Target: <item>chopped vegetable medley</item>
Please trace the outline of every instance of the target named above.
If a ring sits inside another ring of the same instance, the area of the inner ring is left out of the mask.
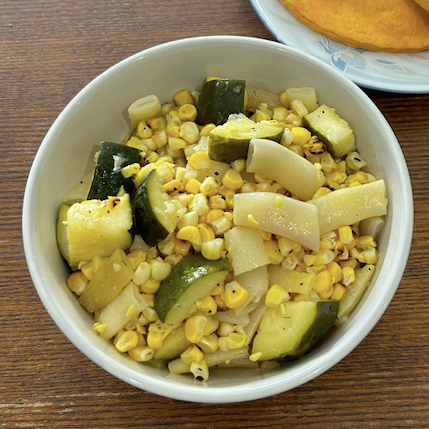
[[[242,80],[207,78],[200,92],[183,89],[174,94],[171,102],[161,103],[156,95],[150,95],[136,101],[128,107],[131,129],[123,144],[103,142],[95,158],[94,171],[64,197],[58,213],[57,239],[60,252],[73,270],[66,283],[78,297],[80,304],[94,315],[94,330],[133,360],[158,367],[167,367],[171,373],[192,373],[197,381],[207,381],[212,366],[269,368],[301,357],[313,349],[335,325],[344,323],[358,303],[370,281],[379,257],[376,241],[383,228],[387,205],[385,183],[365,170],[366,162],[358,152],[353,131],[332,107],[320,103],[313,88],[289,88],[279,95],[251,87]]]

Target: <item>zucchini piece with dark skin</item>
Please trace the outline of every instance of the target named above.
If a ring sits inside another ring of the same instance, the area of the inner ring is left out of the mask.
[[[161,182],[157,173],[156,168],[146,175],[142,183],[137,190],[136,194],[133,201],[133,207],[134,221],[137,231],[148,246],[154,246],[166,238],[169,234],[173,232],[176,226],[176,220],[169,212],[166,203],[170,200],[169,196],[161,191]]]
[[[246,89],[246,81],[241,80],[219,79],[215,79],[204,83],[201,93],[199,97],[197,106],[198,114],[198,123],[202,125],[210,123],[217,125],[224,124],[228,119],[229,115],[233,114],[244,113],[244,101]]]
[[[259,360],[283,359],[287,361],[294,360],[311,351],[326,335],[335,323],[339,309],[339,301],[329,300],[324,301],[306,301],[286,303],[284,315],[278,308],[269,308],[263,317],[257,334],[254,340],[253,345],[252,353],[261,353]]]
[[[134,187],[134,183],[132,178],[125,178],[122,173],[121,169],[126,166],[135,163],[140,163],[141,159],[140,150],[120,144],[109,142],[102,142],[101,144],[93,179],[88,195],[87,200],[96,199],[105,200],[109,196],[117,196],[122,185],[127,193],[132,194]]]

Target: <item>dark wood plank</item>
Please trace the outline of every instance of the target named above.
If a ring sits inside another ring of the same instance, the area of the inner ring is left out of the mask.
[[[210,3],[199,0],[131,0],[122,2],[79,0],[2,0],[0,4],[0,138],[2,180],[0,184],[0,272],[2,345],[0,357],[0,427],[107,428],[157,427],[164,426],[190,428],[322,428],[326,427],[357,428],[366,427],[429,428],[429,337],[427,331],[429,312],[428,189],[429,96],[387,94],[375,91],[367,91],[394,129],[406,157],[414,189],[415,207],[415,233],[409,263],[395,298],[374,330],[348,357],[326,373],[300,388],[263,400],[231,405],[197,405],[170,400],[133,388],[109,375],[90,361],[71,345],[49,317],[36,293],[26,267],[21,236],[22,199],[28,173],[35,154],[47,130],[70,99],[86,84],[111,65],[142,49],[170,40],[198,35],[231,34],[274,39],[260,21],[247,0],[219,0]]]

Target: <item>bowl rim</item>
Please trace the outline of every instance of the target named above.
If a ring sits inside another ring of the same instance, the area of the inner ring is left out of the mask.
[[[395,294],[406,266],[411,244],[413,225],[413,203],[411,183],[406,163],[399,144],[391,128],[382,114],[370,98],[354,83],[342,74],[320,60],[278,42],[252,37],[222,35],[194,37],[167,42],[144,50],[120,61],[89,82],[67,105],[56,119],[43,140],[34,159],[28,178],[24,195],[22,223],[24,250],[28,266],[34,285],[41,300],[52,319],[68,339],[85,355],[96,364],[119,379],[143,390],[169,398],[193,402],[216,403],[228,403],[255,400],[278,394],[297,387],[311,380],[329,369],[350,353],[369,333],[381,317]],[[35,185],[38,176],[43,168],[44,155],[54,141],[55,135],[68,115],[79,105],[79,101],[100,81],[147,55],[154,55],[188,45],[198,45],[202,43],[226,43],[249,44],[260,49],[273,49],[291,54],[301,59],[312,62],[346,85],[354,97],[364,101],[367,107],[379,122],[387,139],[393,142],[392,148],[399,165],[397,173],[403,178],[401,191],[405,199],[402,204],[403,210],[400,220],[402,224],[401,234],[397,239],[398,248],[404,249],[401,254],[392,252],[391,265],[383,280],[391,286],[378,292],[378,301],[361,309],[355,318],[353,327],[322,355],[308,361],[286,379],[282,373],[272,375],[260,380],[236,386],[204,388],[204,396],[200,389],[193,386],[179,384],[166,379],[160,380],[136,371],[124,365],[120,365],[92,344],[85,341],[74,329],[72,324],[67,323],[59,304],[46,292],[44,276],[36,262],[32,230],[31,214],[34,203]]]

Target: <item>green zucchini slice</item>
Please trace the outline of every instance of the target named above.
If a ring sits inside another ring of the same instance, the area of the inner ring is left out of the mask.
[[[306,127],[322,141],[327,145],[329,151],[334,157],[341,158],[356,149],[353,132],[349,125],[345,120],[340,118],[333,108],[329,107],[326,105],[322,105],[314,111],[302,118],[303,124]]]
[[[259,360],[268,360],[285,358],[291,360],[298,358],[310,351],[323,339],[335,323],[339,308],[339,301],[328,300],[326,301],[312,301],[290,302],[285,305],[286,313],[282,314],[278,308],[269,308],[263,317],[257,334],[254,340],[252,353],[261,353]]]
[[[140,150],[120,144],[108,142],[102,142],[101,144],[93,179],[87,198],[88,200],[95,199],[105,200],[109,196],[117,196],[122,185],[127,193],[132,194],[134,187],[134,183],[132,178],[125,178],[122,173],[121,169],[126,166],[135,163],[140,163],[141,159]]]
[[[137,190],[136,194],[133,201],[133,210],[136,229],[143,239],[148,245],[153,246],[165,239],[171,233],[176,229],[176,222],[175,215],[170,212],[168,208],[168,204],[170,200],[169,196],[161,191],[162,184],[155,168],[146,175],[142,183]]]
[[[251,139],[263,139],[278,140],[283,132],[283,127],[275,126],[273,121],[267,121],[255,122],[248,118],[243,114],[239,114],[230,116],[228,121],[223,125],[218,126],[212,130],[209,136],[208,147],[208,152],[209,156],[212,160],[227,163],[231,163],[238,159],[246,159],[248,153],[249,143]]]
[[[194,254],[183,259],[173,267],[168,277],[162,281],[161,285],[155,297],[155,310],[161,321],[167,324],[180,324],[187,316],[191,307],[197,300],[209,295],[216,286],[224,281],[230,269],[228,260],[224,259],[213,261],[207,260],[200,254]]]
[[[183,325],[180,325],[179,327],[171,331],[163,341],[161,348],[156,350],[154,355],[154,359],[161,360],[167,359],[170,360],[178,357],[182,353],[190,346],[191,346],[191,342],[186,338],[185,333],[185,329]]]
[[[225,123],[228,119],[229,115],[233,114],[244,113],[244,100],[246,88],[246,82],[242,80],[216,79],[204,83],[198,102],[197,108],[198,112],[198,123],[202,125],[210,123],[217,125]]]
[[[67,261],[69,261],[69,256],[67,234],[67,214],[70,206],[65,204],[61,204],[58,211],[57,220],[56,234],[57,244],[60,252],[63,258]]]

